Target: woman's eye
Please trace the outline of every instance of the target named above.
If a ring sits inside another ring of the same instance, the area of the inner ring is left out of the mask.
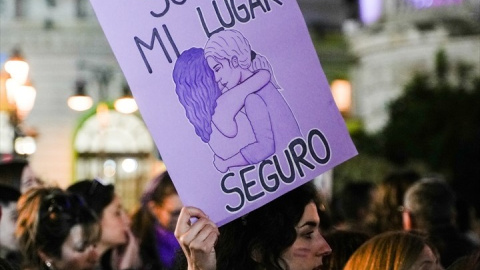
[[[308,232],[303,235],[305,238],[310,239],[312,238],[314,232],[312,231],[310,232]]]

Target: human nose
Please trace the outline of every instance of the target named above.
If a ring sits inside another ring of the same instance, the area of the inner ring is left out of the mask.
[[[330,254],[331,254],[332,250],[331,248],[325,239],[321,234],[318,241],[318,250],[316,254],[316,256],[320,257],[322,256],[326,256]]]

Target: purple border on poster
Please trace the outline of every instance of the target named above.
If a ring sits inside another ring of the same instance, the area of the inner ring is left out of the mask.
[[[149,1],[127,0],[91,0],[94,10],[138,104],[143,118],[160,152],[184,204],[201,208],[220,226],[266,203],[356,155],[356,150],[349,136],[342,117],[335,104],[300,10],[296,1],[278,0],[223,0],[203,1],[181,0]]]

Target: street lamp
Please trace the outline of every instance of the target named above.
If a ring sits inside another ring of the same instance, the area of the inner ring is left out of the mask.
[[[4,68],[6,72],[10,75],[12,79],[20,84],[25,84],[27,80],[28,76],[29,68],[29,64],[25,61],[21,55],[20,50],[16,47],[13,51],[12,55],[9,60],[5,63]]]
[[[74,110],[77,111],[84,111],[88,109],[93,105],[93,101],[91,97],[86,94],[85,87],[86,82],[80,79],[76,81],[75,90],[75,94],[69,98],[67,102],[69,107]]]
[[[352,100],[352,90],[350,82],[346,80],[342,80],[338,79],[332,82],[331,87],[332,94],[335,102],[339,110],[343,116],[348,116],[350,112],[351,108]]]
[[[111,68],[101,66],[87,65],[82,61],[80,64],[80,69],[88,69],[92,72],[99,87],[99,103],[104,103],[108,97],[107,91],[113,76],[113,72]],[[75,94],[70,97],[67,102],[68,106],[73,110],[78,111],[84,111],[90,109],[93,104],[93,100],[87,93],[85,87],[87,82],[83,79],[78,79],[76,82]],[[138,110],[137,105],[131,94],[130,90],[127,84],[124,84],[122,91],[124,95],[114,102],[114,108],[119,112],[127,114],[132,113]]]
[[[36,91],[29,80],[28,76],[29,72],[29,64],[23,58],[18,48],[15,48],[10,58],[5,63],[1,71],[0,94],[0,112],[3,116],[2,121],[7,123],[2,124],[0,132],[3,142],[0,148],[0,154],[17,154],[23,156],[33,154],[36,148],[34,137],[35,133],[30,132],[23,127],[23,121],[33,108],[36,96]]]
[[[128,85],[124,83],[122,91],[123,92],[123,96],[116,100],[114,104],[115,109],[120,112],[126,114],[132,113],[138,110],[138,107],[133,97],[130,89]]]

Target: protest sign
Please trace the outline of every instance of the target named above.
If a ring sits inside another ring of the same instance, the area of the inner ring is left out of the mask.
[[[356,151],[348,134],[342,117],[335,104],[297,2],[292,0],[215,0],[211,1],[185,0],[140,1],[136,0],[91,0],[94,10],[138,104],[143,118],[149,129],[184,204],[202,208],[219,226],[262,205],[321,174],[355,155]]]

